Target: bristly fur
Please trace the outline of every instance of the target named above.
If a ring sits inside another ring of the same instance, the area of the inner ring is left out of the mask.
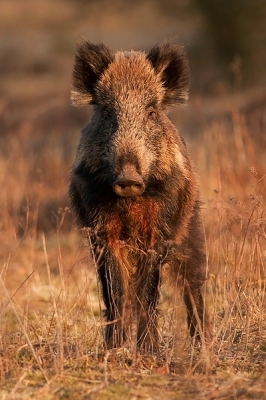
[[[201,288],[205,280],[205,251],[200,216],[200,206],[196,175],[182,138],[165,113],[165,107],[175,104],[185,104],[188,91],[188,64],[183,48],[168,42],[153,47],[147,56],[144,52],[119,52],[114,54],[104,45],[94,45],[86,41],[78,48],[74,67],[72,100],[75,105],[94,104],[94,111],[91,121],[84,127],[72,171],[69,191],[71,204],[80,226],[89,232],[93,250],[97,255],[99,278],[101,282],[103,298],[106,308],[107,327],[105,334],[107,347],[118,347],[131,339],[133,320],[137,325],[137,341],[139,348],[150,351],[158,350],[159,340],[157,325],[157,309],[162,268],[167,265],[173,283],[183,280],[183,295],[187,310],[187,321],[191,336],[201,340],[208,335],[208,325]],[[137,185],[128,197],[123,195],[123,184],[117,193],[115,183],[123,177],[125,184],[136,181]]]

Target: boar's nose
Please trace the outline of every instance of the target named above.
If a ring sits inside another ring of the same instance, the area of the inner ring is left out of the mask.
[[[113,184],[113,189],[115,193],[119,196],[126,197],[132,197],[139,196],[144,192],[145,188],[145,187],[144,183],[141,177],[136,171],[135,169],[129,168],[125,168],[119,176],[118,176]]]
[[[114,182],[113,187],[114,192],[119,196],[128,197],[140,196],[144,191],[145,187],[143,182],[130,179],[125,179],[121,178],[123,179],[118,179]]]

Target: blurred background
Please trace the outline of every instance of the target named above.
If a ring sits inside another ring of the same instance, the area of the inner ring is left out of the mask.
[[[4,243],[9,246],[10,236],[20,238],[32,229],[36,232],[54,233],[58,227],[69,230],[73,225],[72,217],[67,211],[67,189],[70,166],[73,161],[80,130],[90,117],[90,108],[75,109],[69,103],[72,68],[76,44],[84,38],[96,43],[103,42],[114,51],[136,49],[147,50],[157,42],[172,38],[186,47],[191,67],[191,81],[190,100],[187,109],[173,109],[170,116],[187,141],[191,153],[201,177],[201,190],[204,199],[209,199],[223,186],[225,195],[233,197],[242,190],[246,195],[249,189],[243,188],[250,179],[261,179],[265,173],[266,79],[266,2],[262,0],[232,0],[228,1],[210,0],[85,0],[0,0],[0,149],[0,234]],[[264,179],[259,187],[265,187]]]
[[[14,370],[11,359],[17,360],[16,346],[22,346],[25,342],[22,330],[26,330],[33,341],[54,341],[54,334],[59,339],[64,331],[64,343],[79,343],[80,355],[85,354],[101,328],[94,322],[99,316],[98,291],[92,262],[68,206],[68,180],[81,130],[90,117],[91,107],[75,108],[70,104],[71,78],[76,45],[83,38],[95,43],[103,42],[114,51],[135,49],[148,50],[157,42],[170,38],[186,47],[190,63],[191,90],[187,108],[173,108],[170,116],[184,138],[199,175],[208,262],[207,300],[216,337],[226,338],[218,348],[224,358],[236,354],[241,363],[251,355],[249,372],[257,365],[259,343],[263,352],[261,368],[265,371],[266,206],[266,0],[53,0],[0,0],[0,266],[0,283],[4,284],[8,292],[0,291],[1,317],[0,322],[1,351],[14,348],[14,357],[6,353],[8,371]],[[168,313],[169,288],[162,296],[171,329],[166,328],[167,335],[172,331],[187,336],[184,310],[178,306]],[[15,304],[24,325],[15,318],[11,304]],[[177,331],[171,319],[173,311],[179,321]],[[21,383],[27,373],[15,382]],[[180,320],[184,323],[180,332]]]

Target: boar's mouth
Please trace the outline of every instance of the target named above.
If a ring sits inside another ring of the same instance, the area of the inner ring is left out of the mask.
[[[124,197],[136,197],[142,195],[145,189],[145,185],[141,176],[139,175],[134,166],[130,165],[126,165],[123,169],[121,173],[117,176],[113,184],[113,189],[115,193],[119,196]]]

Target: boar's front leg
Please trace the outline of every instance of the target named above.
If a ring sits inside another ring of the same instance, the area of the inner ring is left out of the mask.
[[[160,273],[160,267],[158,263],[155,263],[151,268],[147,268],[147,273],[145,273],[143,278],[138,286],[137,293],[137,315],[138,319],[137,342],[139,349],[150,352],[156,352],[159,346],[158,329],[158,314],[157,307],[159,299]]]
[[[103,300],[107,310],[105,312],[107,325],[105,331],[105,339],[107,347],[110,348],[121,347],[126,339],[122,316],[123,316],[123,281],[120,269],[117,261],[110,251],[106,250],[102,255],[98,265],[98,273],[102,288]]]

